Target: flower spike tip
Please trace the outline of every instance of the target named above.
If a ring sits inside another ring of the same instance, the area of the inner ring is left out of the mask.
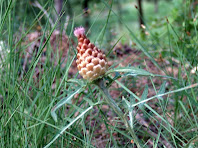
[[[92,81],[98,78],[103,75],[104,75],[108,68],[108,65],[107,60],[105,54],[103,54],[101,50],[97,48],[94,44],[90,43],[90,40],[86,37],[85,33],[85,29],[82,27],[75,28],[74,33],[74,34],[78,39],[78,44],[77,49],[78,53],[77,54],[77,60],[76,60],[78,71],[79,69],[79,74],[85,79],[89,81]]]

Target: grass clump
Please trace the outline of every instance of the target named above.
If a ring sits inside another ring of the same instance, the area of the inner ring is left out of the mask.
[[[193,2],[189,1],[176,3],[160,1],[159,7],[171,5],[169,13],[163,8],[156,20],[153,15],[145,15],[145,35],[144,39],[137,29],[137,21],[130,21],[130,17],[135,20],[136,16],[128,12],[136,12],[136,9],[128,10],[128,0],[121,3],[126,17],[117,11],[117,1],[113,2],[100,1],[92,9],[90,24],[87,33],[91,41],[105,52],[109,62],[109,68],[105,75],[90,83],[80,77],[75,63],[76,53],[76,41],[73,35],[74,26],[83,25],[83,12],[78,4],[74,7],[72,16],[67,17],[69,13],[65,11],[58,17],[53,1],[39,2],[44,10],[42,10],[31,3],[14,1],[0,1],[0,8],[0,34],[0,103],[0,121],[0,147],[108,147],[198,147],[197,101],[198,91],[197,74],[197,17]],[[144,1],[145,10],[153,14],[153,4]],[[68,1],[63,4],[63,10],[70,4],[75,2]],[[134,28],[129,24],[136,24]],[[166,18],[163,13],[167,13]]]

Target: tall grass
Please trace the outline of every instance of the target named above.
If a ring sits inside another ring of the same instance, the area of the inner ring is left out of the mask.
[[[42,11],[25,2],[11,1],[0,1],[0,24],[0,40],[2,44],[0,44],[1,51],[0,56],[0,95],[1,107],[0,118],[1,122],[0,127],[0,147],[101,147],[134,147],[139,144],[141,148],[151,146],[156,147],[198,147],[198,125],[197,121],[198,104],[197,99],[198,93],[197,89],[198,83],[197,70],[193,75],[190,71],[197,63],[191,61],[185,51],[189,44],[186,40],[179,41],[181,36],[187,35],[175,26],[176,22],[169,16],[162,30],[164,35],[156,37],[149,23],[146,26],[150,35],[147,40],[143,40],[124,19],[119,17],[114,7],[115,3],[109,3],[102,1],[99,5],[108,12],[104,19],[100,10],[93,19],[90,29],[93,38],[91,41],[102,47],[107,44],[105,41],[108,30],[114,22],[111,22],[111,17],[115,18],[121,22],[124,31],[119,34],[118,39],[113,41],[112,47],[107,51],[108,55],[112,54],[113,48],[123,36],[136,43],[135,47],[143,53],[142,58],[148,58],[163,76],[158,75],[151,71],[140,70],[139,67],[130,67],[124,68],[114,67],[120,63],[116,61],[109,71],[104,79],[107,88],[110,92],[116,90],[120,94],[114,101],[124,114],[122,119],[117,115],[112,108],[107,107],[108,103],[104,99],[104,94],[100,93],[101,90],[94,84],[90,84],[79,78],[78,73],[73,73],[69,76],[69,71],[72,67],[72,63],[75,59],[76,52],[72,34],[74,27],[83,23],[78,20],[84,14],[76,10],[75,16],[70,19],[66,32],[69,39],[70,47],[66,58],[61,58],[61,54],[58,46],[55,52],[51,46],[50,41],[53,31],[57,29],[57,23],[66,15],[64,14],[54,21],[55,26],[51,26],[49,20]],[[40,41],[37,50],[31,51],[29,61],[26,65],[26,69],[22,69],[27,54],[28,48],[37,41],[25,42],[28,34],[35,31],[35,27],[40,24],[42,34],[39,39]],[[169,71],[155,60],[159,52],[163,53],[164,57],[168,62],[173,71]],[[55,9],[52,1],[48,0],[43,6],[52,18]],[[132,90],[132,82],[134,87],[140,80],[148,80],[149,85],[139,86],[137,93]],[[125,116],[127,118],[131,129],[134,132],[135,136],[123,125]],[[184,18],[184,22],[187,23],[187,13],[190,1],[185,2]],[[142,59],[139,66],[149,70],[149,65],[145,64],[146,60]],[[197,48],[196,37],[191,40],[192,47]],[[97,23],[103,21],[99,31]],[[197,27],[194,23],[194,33],[197,34]],[[30,7],[34,15],[33,17],[29,15]],[[197,50],[195,54],[192,58],[195,59],[197,55]],[[178,71],[177,75],[174,75],[174,70]],[[60,25],[64,29],[64,22]],[[165,51],[161,50],[162,48],[169,49]],[[152,47],[159,50],[153,51]],[[42,56],[46,57],[43,62]],[[133,139],[137,135],[137,140]],[[117,60],[109,58],[109,60]]]

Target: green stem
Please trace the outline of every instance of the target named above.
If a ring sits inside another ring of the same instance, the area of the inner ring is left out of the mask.
[[[106,101],[109,105],[116,113],[123,121],[126,127],[129,131],[134,141],[138,148],[141,148],[140,144],[139,144],[137,136],[136,136],[134,131],[132,127],[131,128],[128,122],[128,119],[127,118],[123,113],[114,100],[113,100],[108,92],[108,90],[105,86],[104,84],[104,80],[102,79],[100,79],[94,83],[98,86],[100,91],[103,95]]]

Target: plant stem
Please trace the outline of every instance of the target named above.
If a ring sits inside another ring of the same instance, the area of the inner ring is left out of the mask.
[[[108,104],[116,113],[123,121],[126,127],[129,131],[133,139],[135,144],[136,144],[138,148],[141,148],[140,144],[139,144],[137,136],[136,136],[134,131],[132,127],[129,126],[131,125],[129,125],[127,117],[126,117],[116,103],[111,97],[109,93],[107,88],[105,87],[103,78],[101,79],[100,79],[94,83],[99,87],[100,92],[103,94],[103,95],[105,99]]]

